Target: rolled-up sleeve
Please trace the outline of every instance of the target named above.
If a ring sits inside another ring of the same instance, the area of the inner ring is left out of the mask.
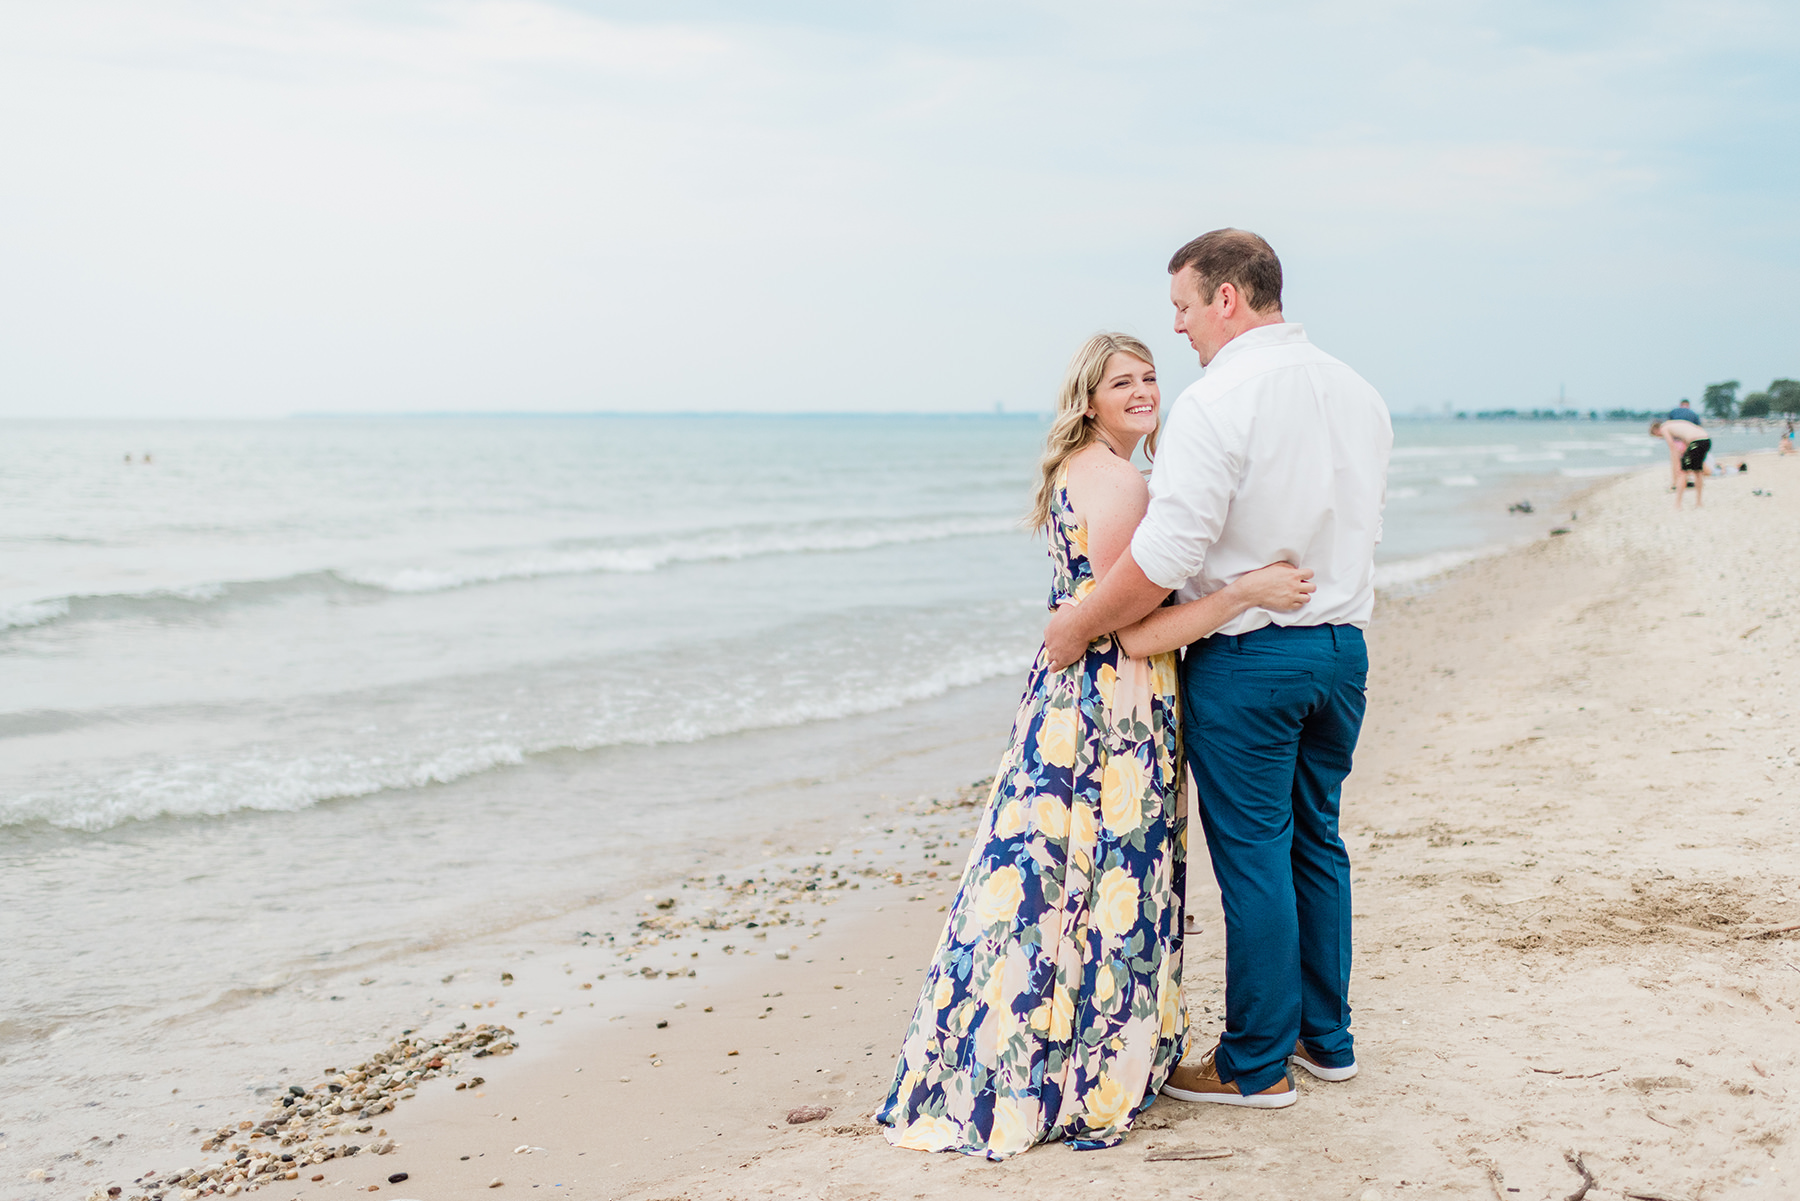
[[[1241,473],[1244,453],[1242,432],[1228,428],[1230,423],[1219,420],[1218,406],[1189,402],[1174,407],[1160,442],[1150,480],[1151,502],[1130,543],[1133,558],[1148,579],[1162,587],[1176,589],[1198,574],[1209,550],[1221,534]]]

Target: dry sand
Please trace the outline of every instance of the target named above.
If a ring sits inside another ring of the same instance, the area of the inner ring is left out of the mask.
[[[829,855],[767,860],[758,885],[693,881],[667,910],[643,906],[642,920],[698,920],[706,902],[719,929],[668,931],[616,958],[596,1008],[551,1030],[520,1021],[521,1052],[479,1064],[486,1085],[454,1092],[457,1076],[430,1082],[382,1122],[399,1150],[341,1161],[302,1197],[379,1187],[382,1197],[821,1198],[1010,1196],[1564,1199],[1583,1185],[1567,1150],[1594,1176],[1588,1199],[1800,1197],[1800,929],[1800,873],[1795,826],[1800,738],[1800,461],[1756,457],[1750,473],[1712,482],[1705,510],[1673,513],[1660,469],[1606,484],[1582,499],[1570,533],[1468,567],[1423,594],[1384,598],[1372,632],[1371,711],[1343,809],[1358,890],[1353,998],[1361,1075],[1341,1085],[1301,1078],[1298,1105],[1270,1113],[1158,1101],[1120,1148],[1082,1153],[1047,1145],[1003,1164],[891,1150],[871,1123],[975,819],[967,808],[917,805]],[[1206,931],[1189,943],[1185,980],[1201,1048],[1218,1033],[1223,951],[1216,895],[1198,845],[1190,906]],[[821,1121],[789,1126],[784,1116],[806,1104],[830,1109]],[[698,977],[619,973],[706,963]],[[564,982],[572,1008],[601,994]],[[762,939],[741,924],[758,904]]]

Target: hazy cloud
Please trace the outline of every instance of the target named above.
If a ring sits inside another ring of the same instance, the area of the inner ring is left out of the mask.
[[[1163,260],[1182,239],[1222,223],[1264,231],[1285,257],[1289,313],[1378,384],[1395,405],[1540,403],[1564,383],[1584,404],[1659,404],[1715,378],[1788,375],[1800,280],[1792,153],[1800,21],[1782,4],[1160,4],[769,5],[592,3],[74,3],[0,9],[0,414],[272,415],[302,409],[856,409],[1042,407],[1074,342],[1094,328],[1120,326],[1151,336],[1174,383],[1194,375],[1185,346],[1168,333]]]

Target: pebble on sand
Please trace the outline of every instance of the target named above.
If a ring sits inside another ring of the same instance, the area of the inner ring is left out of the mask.
[[[794,1125],[804,1124],[822,1120],[832,1111],[828,1108],[820,1106],[802,1106],[790,1110],[786,1116],[787,1124]]]

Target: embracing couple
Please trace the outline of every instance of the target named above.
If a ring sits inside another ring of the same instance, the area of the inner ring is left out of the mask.
[[[1281,310],[1282,267],[1268,243],[1247,231],[1223,229],[1190,241],[1168,263],[1176,320],[1207,372],[1176,401],[1158,439],[1160,397],[1150,350],[1130,336],[1097,334],[1074,357],[1059,395],[1031,518],[1048,533],[1054,615],[1029,678],[984,816],[878,1118],[897,1146],[1005,1158],[1046,1140],[1088,1149],[1115,1145],[1159,1092],[1181,1100],[1278,1109],[1297,1099],[1289,1064],[1333,1082],[1356,1074],[1350,1023],[1351,911],[1349,862],[1339,831],[1339,800],[1364,715],[1367,660],[1362,631],[1369,619],[1392,428],[1381,396],[1349,367],[1316,349]],[[1182,985],[1186,852],[1185,766],[1189,771],[1225,915],[1226,1031],[1213,1049],[1190,1048]],[[1154,462],[1147,486],[1130,459],[1141,441]]]

